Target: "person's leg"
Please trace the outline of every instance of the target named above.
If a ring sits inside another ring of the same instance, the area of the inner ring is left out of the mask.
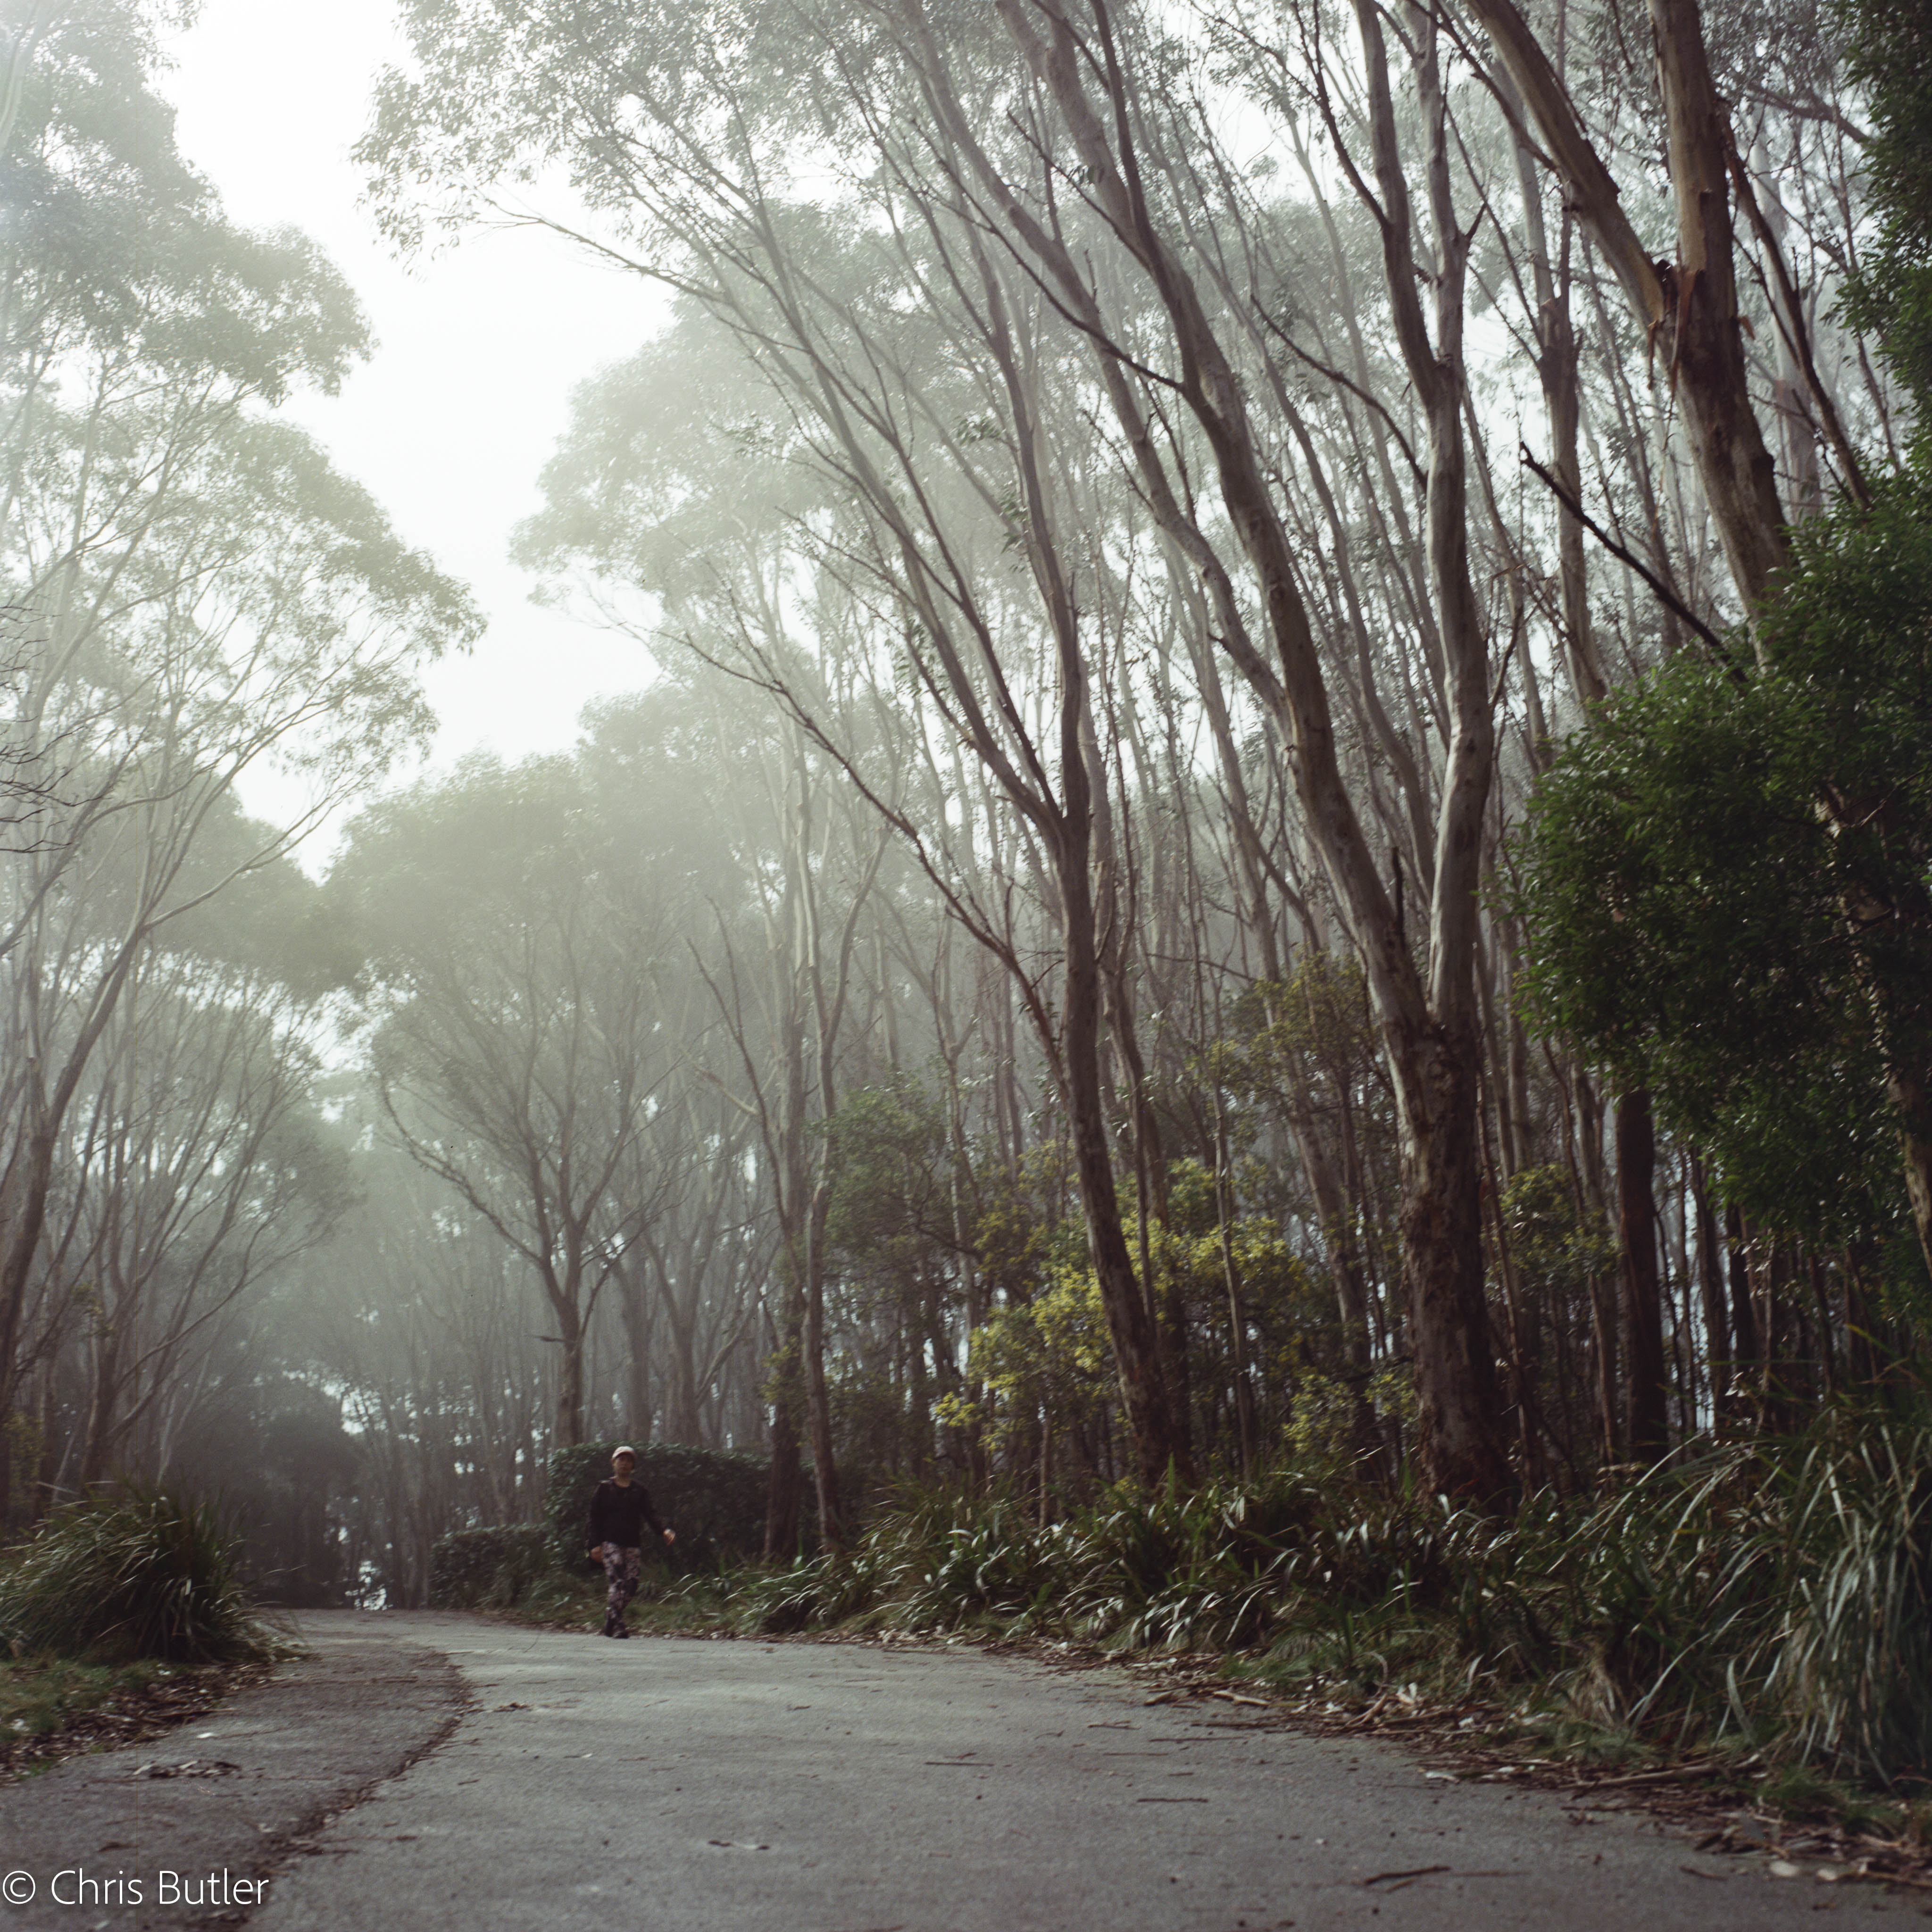
[[[610,1635],[628,1636],[624,1622],[624,1611],[639,1588],[641,1550],[633,1546],[620,1551],[614,1571],[607,1561],[607,1573],[612,1579],[608,1599],[611,1606],[610,1614]]]
[[[634,1550],[626,1551],[608,1542],[604,1546],[602,1563],[608,1580],[606,1616],[602,1634],[608,1637],[621,1627],[622,1614],[636,1587],[638,1552]],[[626,1558],[629,1558],[628,1588],[626,1584]]]

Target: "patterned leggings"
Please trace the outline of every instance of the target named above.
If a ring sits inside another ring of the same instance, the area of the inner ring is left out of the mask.
[[[604,1546],[603,1564],[609,1582],[607,1594],[607,1616],[612,1622],[620,1620],[627,1606],[638,1589],[641,1551],[638,1546],[624,1548],[608,1543]]]

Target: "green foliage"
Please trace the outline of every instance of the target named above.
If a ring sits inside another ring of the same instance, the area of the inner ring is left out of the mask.
[[[147,1657],[190,1664],[230,1661],[268,1654],[274,1640],[256,1616],[237,1568],[241,1536],[213,1503],[136,1487],[112,1497],[89,1497],[51,1515],[0,1567],[0,1637],[28,1651],[112,1660]]]
[[[748,1457],[683,1445],[640,1443],[635,1479],[647,1490],[660,1519],[677,1533],[674,1561],[686,1568],[754,1553],[764,1546],[768,1475],[764,1466]],[[568,1572],[586,1567],[589,1510],[596,1485],[610,1474],[614,1441],[557,1449],[549,1457],[544,1528],[553,1562]]]
[[[428,1594],[430,1606],[441,1609],[506,1608],[514,1605],[553,1568],[554,1557],[548,1532],[539,1526],[510,1526],[455,1532],[441,1537],[433,1548]]]
[[[156,32],[171,11],[134,0],[103,0],[59,15],[10,8],[13,38],[6,142],[0,148],[0,198],[10,212],[0,248],[0,275],[10,296],[0,332],[0,371],[10,380],[41,373],[62,353],[84,349],[142,370],[236,388],[274,401],[302,381],[332,392],[370,347],[367,322],[346,283],[310,241],[287,229],[256,235],[230,226],[207,182],[188,166],[174,142],[175,112],[153,88],[166,59]]]
[[[1054,1265],[1046,1285],[1030,1301],[994,1310],[971,1338],[971,1377],[1011,1402],[1035,1411],[1041,1402],[1084,1408],[1103,1398],[1112,1366],[1106,1316],[1096,1279],[1090,1267],[1078,1261],[1060,1260]]]
[[[938,1100],[910,1077],[901,1073],[886,1084],[860,1089],[848,1095],[823,1130],[830,1142],[827,1164],[830,1184],[826,1238],[848,1274],[874,1301],[914,1295],[930,1286],[953,1242],[946,1119]]]
[[[1654,1088],[1666,1120],[1711,1148],[1727,1187],[1764,1222],[1827,1241],[1882,1238],[1901,1203],[1894,1133],[1932,1140],[1932,1117],[1910,1096],[1932,1082],[1932,503],[1926,488],[1928,404],[1932,404],[1932,28],[1923,7],[1895,0],[1840,0],[1850,73],[1868,89],[1874,133],[1865,163],[1880,232],[1845,285],[1846,317],[1870,332],[1920,410],[1917,470],[1881,483],[1868,506],[1846,501],[1793,532],[1791,564],[1758,614],[1754,664],[1680,658],[1598,708],[1546,780],[1516,848],[1532,957],[1529,993],[1544,1024],[1568,1033],[1626,1078]]]
[[[1346,1115],[1364,1157],[1372,1165],[1390,1151],[1389,1092],[1364,976],[1358,960],[1304,947],[1293,973],[1283,982],[1257,982],[1234,1004],[1226,1037],[1210,1045],[1198,1065],[1198,1074],[1244,1106],[1230,1124],[1237,1149],[1252,1140],[1256,1126],[1248,1109],[1270,1116],[1284,1127],[1298,1128],[1318,1120],[1327,1133]]]
[[[1571,1178],[1565,1168],[1547,1166],[1521,1169],[1504,1187],[1500,1206],[1514,1264],[1524,1286],[1552,1304],[1576,1300],[1587,1294],[1590,1281],[1615,1269],[1618,1251],[1613,1234],[1600,1220],[1593,1224],[1579,1208]]]
[[[1239,1068],[1252,1083],[1270,1078],[1278,1086],[1288,1084],[1290,1060],[1300,1060],[1304,1078],[1317,1069],[1365,1070],[1376,1055],[1376,1036],[1364,973],[1358,958],[1306,946],[1298,953],[1294,971],[1283,982],[1258,981],[1240,998],[1234,1016],[1234,1034],[1245,1044],[1246,1060]]]
[[[1852,328],[1875,333],[1894,371],[1919,404],[1922,441],[1928,427],[1928,405],[1932,402],[1932,26],[1919,0],[1840,0],[1839,10],[1847,31],[1847,67],[1852,77],[1865,88],[1873,137],[1864,152],[1864,172],[1880,221],[1876,244],[1867,248],[1845,288],[1842,312]]]
[[[1843,509],[1801,534],[1792,584],[1763,620],[1764,666],[1750,672],[1684,657],[1606,701],[1562,750],[1514,842],[1514,904],[1529,936],[1525,991],[1538,1024],[1577,1040],[1625,1082],[1651,1087],[1662,1119],[1708,1150],[1726,1187],[1757,1220],[1834,1244],[1882,1233],[1902,1204],[1896,1115],[1888,1115],[1886,1057],[1925,1054],[1932,936],[1916,912],[1932,831],[1932,722],[1927,710],[1932,634],[1932,512],[1900,488],[1886,492],[1869,514]],[[1846,914],[1851,903],[1883,902],[1898,918],[1856,926]]]
[[[1004,1416],[1022,1425],[1046,1409],[1062,1426],[1092,1426],[1116,1393],[1115,1370],[1105,1313],[1082,1222],[1071,1215],[1052,1224],[1034,1221],[1006,1246],[1009,1299],[992,1312],[970,1337],[970,1377],[1000,1400]],[[1256,1367],[1268,1386],[1297,1387],[1310,1366],[1336,1325],[1333,1296],[1315,1284],[1272,1216],[1246,1213],[1232,1220],[1228,1241],[1241,1286],[1244,1316],[1260,1337]],[[1146,1246],[1162,1293],[1182,1297],[1205,1374],[1221,1373],[1227,1321],[1227,1276],[1215,1206],[1214,1175],[1198,1161],[1186,1158],[1170,1164],[1168,1222],[1148,1226]],[[994,1231],[990,1248],[1006,1232],[998,1204],[981,1226]],[[1142,1232],[1136,1216],[1126,1228],[1130,1253],[1138,1260]],[[1025,1294],[1012,1295],[1015,1277],[1024,1279]],[[965,1419],[956,1402],[946,1413]]]

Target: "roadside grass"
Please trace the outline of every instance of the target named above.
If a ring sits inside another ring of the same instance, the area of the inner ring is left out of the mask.
[[[47,1516],[21,1542],[0,1553],[0,1776],[29,1771],[74,1752],[151,1737],[208,1709],[229,1689],[291,1649],[283,1635],[256,1612],[238,1568],[238,1535],[214,1504],[156,1490],[133,1486],[84,1498]]]
[[[116,1493],[90,1496],[52,1513],[0,1559],[0,1640],[17,1656],[41,1654],[95,1664],[132,1664],[146,1658],[184,1664],[232,1664],[265,1659],[283,1647],[277,1633],[258,1616],[238,1565],[240,1535],[214,1503],[131,1485]]]
[[[272,1666],[263,1662],[184,1666],[149,1659],[117,1664],[90,1663],[41,1654],[0,1663],[0,1780],[36,1773],[67,1757],[152,1739],[206,1714],[239,1685],[263,1678]]]
[[[154,1660],[116,1666],[83,1664],[69,1659],[44,1655],[17,1660],[0,1668],[0,1744],[51,1736],[81,1714],[99,1710],[126,1693],[143,1691],[173,1676],[175,1667]]]

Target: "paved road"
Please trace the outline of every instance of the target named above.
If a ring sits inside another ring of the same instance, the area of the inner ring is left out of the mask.
[[[476,1702],[449,1739],[323,1829],[287,1862],[253,1926],[264,1932],[1261,1932],[1261,1928],[1478,1932],[1754,1932],[1891,1916],[1904,1910],[1870,1888],[1771,1879],[1762,1861],[1708,1858],[1628,1815],[1582,1822],[1558,1799],[1493,1786],[1442,1784],[1400,1749],[1250,1727],[1248,1713],[1226,1705],[1147,1706],[1144,1685],[956,1653],[722,1642],[602,1640],[427,1616],[378,1621],[445,1653],[464,1673]],[[356,1622],[346,1613],[309,1626],[323,1645]]]
[[[1765,1932],[1916,1910],[1865,1888],[1771,1879],[1763,1860],[1701,1857],[1634,1815],[1582,1814],[1550,1796],[1437,1780],[1396,1748],[1300,1736],[1224,1703],[1151,1706],[1123,1673],[1059,1673],[961,1652],[596,1638],[519,1630],[464,1616],[341,1614],[304,1619],[311,1657],[182,1732],[0,1789],[0,1886],[32,1880],[32,1902],[0,1906],[0,1930],[114,1932],[244,1924],[266,1932]]]

